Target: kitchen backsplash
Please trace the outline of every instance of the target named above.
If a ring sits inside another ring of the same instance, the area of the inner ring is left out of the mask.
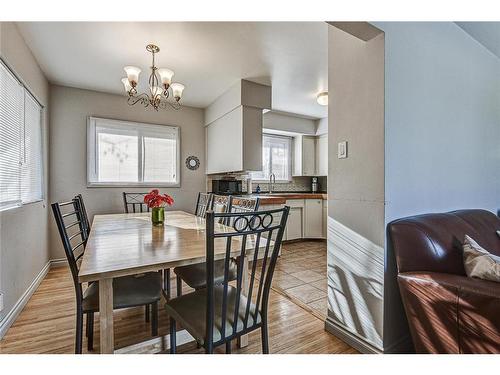
[[[278,192],[307,192],[311,191],[312,177],[292,177],[292,181],[287,183],[283,183],[279,182],[275,183],[273,187],[273,191]],[[211,185],[211,179],[217,179],[226,178],[230,176],[230,178],[235,178],[243,181],[242,186],[243,192],[246,192],[246,175],[231,175],[227,176],[221,175],[213,175],[211,176],[207,176],[207,191],[210,191]],[[269,184],[266,182],[252,182],[252,188],[255,193],[258,184],[260,186],[261,192],[265,193],[269,191]],[[318,181],[319,185],[318,190],[323,192],[327,191],[327,177],[318,177]]]

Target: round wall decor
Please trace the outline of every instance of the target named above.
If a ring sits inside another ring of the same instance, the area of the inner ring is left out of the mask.
[[[187,168],[191,170],[196,170],[199,168],[200,164],[200,163],[199,159],[195,156],[188,156],[186,159],[185,163]]]

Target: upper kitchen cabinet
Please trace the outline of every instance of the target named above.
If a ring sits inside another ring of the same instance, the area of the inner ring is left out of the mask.
[[[323,134],[325,135],[318,136],[316,140],[316,176],[328,176],[328,134]]]
[[[262,132],[263,126],[262,111],[271,107],[271,87],[244,80],[241,80],[220,97],[205,110],[206,142],[206,174],[213,174],[246,171],[250,170],[254,171],[262,169]]]
[[[299,135],[294,137],[294,155],[293,172],[293,176],[316,176],[316,137],[312,136]]]

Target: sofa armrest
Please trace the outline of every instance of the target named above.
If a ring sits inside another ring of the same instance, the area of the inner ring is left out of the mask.
[[[494,282],[469,278],[465,276],[450,274],[427,272],[409,272],[398,275],[398,281],[412,336],[417,352],[450,353],[500,353],[500,284]]]

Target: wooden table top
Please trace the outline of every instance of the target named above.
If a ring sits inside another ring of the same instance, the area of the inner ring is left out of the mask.
[[[79,273],[79,282],[86,282],[164,269],[184,265],[204,262],[206,258],[205,220],[194,215],[181,211],[165,211],[165,227],[155,227],[151,225],[150,213],[113,214],[109,215],[96,215],[93,220],[92,227]],[[226,246],[226,238],[216,238],[215,243],[215,259],[224,257]],[[255,245],[253,236],[248,236],[246,246],[248,256],[252,255]],[[239,237],[233,239],[232,250],[232,255],[239,255],[241,246]],[[232,229],[216,223],[216,232],[229,231]],[[265,247],[267,242],[265,238],[260,238],[259,249]]]

